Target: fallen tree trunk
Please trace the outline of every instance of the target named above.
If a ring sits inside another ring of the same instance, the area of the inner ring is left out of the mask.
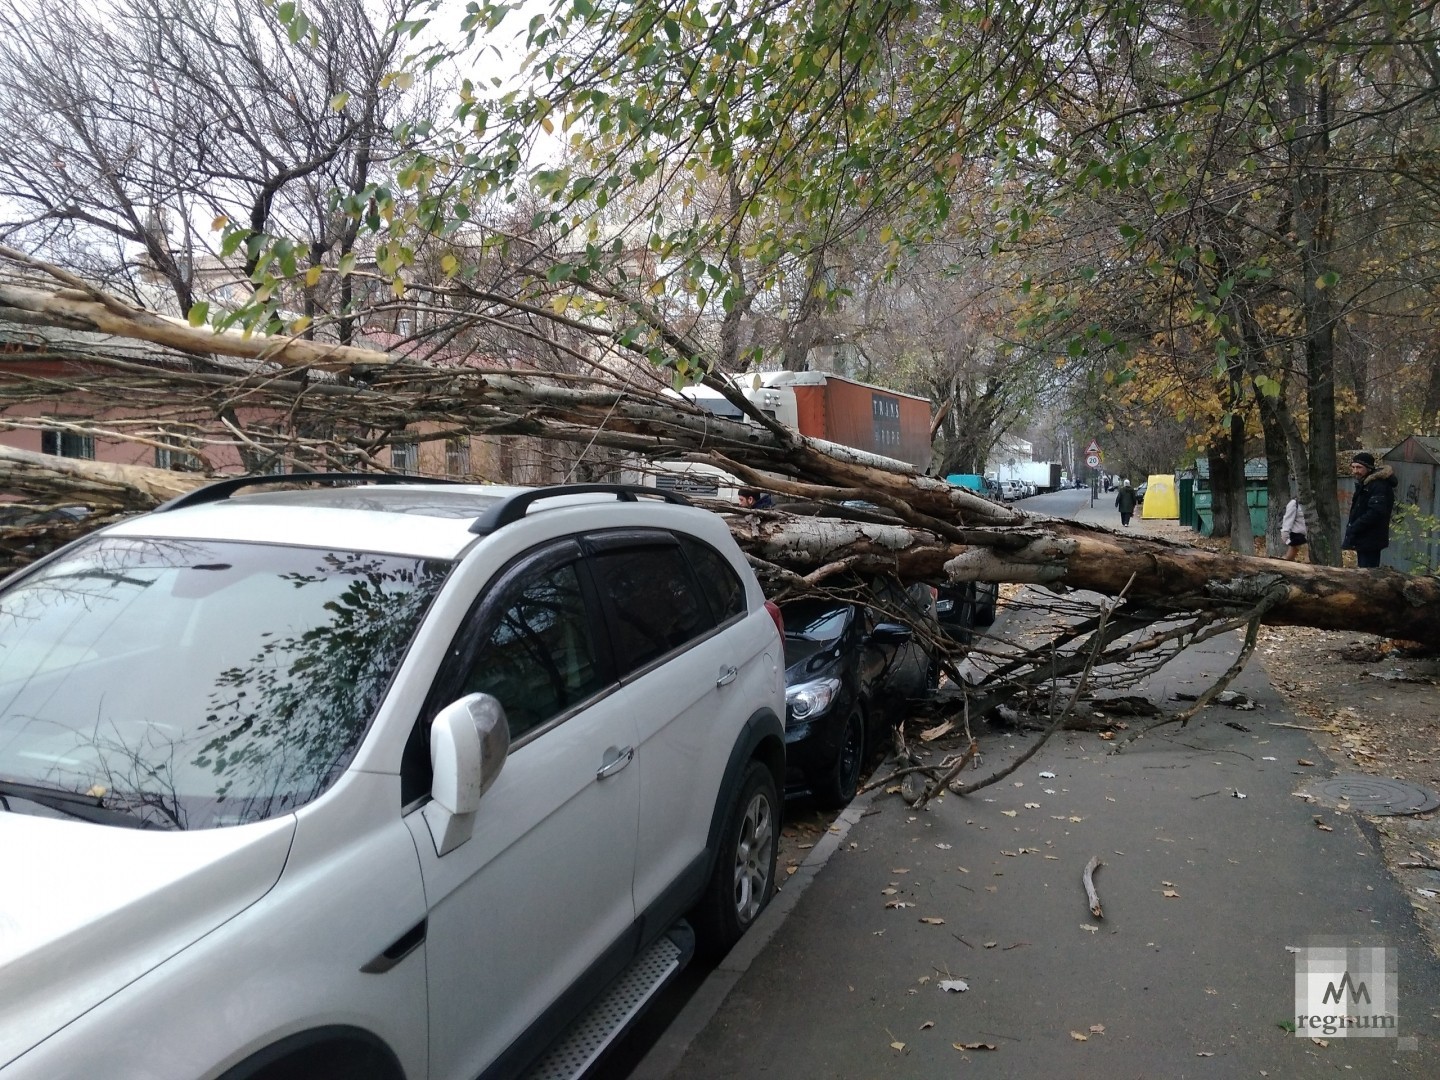
[[[962,543],[910,525],[866,522],[774,512],[728,513],[732,532],[777,588],[819,588],[859,576],[892,575],[906,582],[989,581],[1031,583],[1117,595],[1124,589],[1128,606],[1166,611],[1210,612],[1221,616],[1250,610],[1280,586],[1285,592],[1261,616],[1265,623],[1367,632],[1418,641],[1440,640],[1440,580],[1384,570],[1349,570],[1218,553],[1157,539],[1146,539],[1059,519],[1033,518],[1005,509],[1024,524],[970,528],[948,525],[944,531],[962,534]],[[113,510],[144,510],[213,478],[142,467],[55,458],[0,447],[0,487]],[[911,477],[925,492],[934,481]]]
[[[759,415],[753,424],[720,418],[610,370],[593,378],[401,363],[384,353],[330,350],[315,343],[204,330],[177,338],[176,320],[165,320],[91,291],[58,293],[7,285],[0,292],[0,319],[61,327],[84,325],[129,338],[254,360],[239,372],[185,370],[126,361],[86,368],[83,401],[142,409],[186,395],[214,416],[243,403],[340,429],[382,434],[340,448],[351,461],[370,463],[387,436],[425,422],[439,438],[458,432],[527,435],[651,456],[706,461],[790,501],[796,513],[762,512],[732,516],[732,531],[776,589],[815,588],[879,574],[914,582],[998,581],[1125,595],[1128,610],[1154,618],[1185,611],[1231,618],[1264,605],[1260,618],[1267,623],[1362,631],[1424,642],[1440,641],[1440,580],[1388,571],[1355,571],[1211,552],[1185,545],[1019,512],[891,461],[797,436]],[[0,455],[0,489],[64,505],[82,504],[109,513],[146,509],[206,479],[196,475],[11,452]],[[21,399],[62,396],[57,380],[28,379],[22,372],[9,377]],[[322,366],[337,373],[319,382],[289,369],[292,364]],[[880,515],[850,511],[837,504],[857,498],[880,508]]]
[[[731,528],[748,552],[815,587],[838,573],[893,574],[907,581],[992,581],[1030,583],[1116,595],[1128,585],[1127,603],[1167,611],[1240,612],[1257,604],[1279,585],[1286,591],[1261,617],[1266,624],[1310,626],[1329,630],[1355,630],[1422,642],[1440,640],[1440,580],[1385,570],[1350,570],[1212,552],[1159,539],[1144,539],[1065,520],[1034,518],[1022,526],[968,531],[968,543],[949,543],[931,534],[906,526],[777,517],[762,522],[753,517]]]

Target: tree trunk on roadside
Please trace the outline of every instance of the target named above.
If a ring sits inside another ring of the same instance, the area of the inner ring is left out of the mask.
[[[296,410],[295,422],[323,419],[360,430],[396,431],[425,423],[436,440],[455,433],[531,436],[643,455],[662,454],[718,466],[741,480],[803,504],[815,517],[776,512],[737,513],[727,504],[716,505],[773,590],[853,584],[856,576],[892,575],[908,582],[1006,581],[1124,596],[1127,612],[1154,620],[1185,612],[1368,632],[1423,641],[1440,640],[1440,579],[1382,571],[1345,570],[1210,552],[1145,536],[1026,514],[917,472],[902,462],[801,436],[772,422],[722,380],[708,383],[752,415],[751,423],[729,420],[638,391],[529,373],[408,366],[386,354],[310,341],[194,330],[105,299],[50,296],[0,285],[0,318],[8,300],[19,299],[24,321],[76,328],[87,318],[103,319],[108,332],[147,341],[183,340],[193,351],[221,352],[262,362],[237,375],[98,358],[76,392],[90,401],[124,402],[129,411],[186,394],[194,400],[239,400],[256,409]],[[0,452],[0,488],[59,505],[86,505],[111,514],[146,509],[208,479],[199,475],[10,451]],[[306,379],[286,368],[322,357],[342,374],[361,371],[365,378]],[[857,521],[848,500],[864,500],[894,518]],[[356,443],[337,448],[360,460],[373,456],[375,445]]]

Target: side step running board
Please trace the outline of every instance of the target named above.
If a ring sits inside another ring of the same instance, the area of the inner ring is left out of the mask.
[[[694,933],[686,923],[680,923],[643,952],[567,1030],[524,1075],[523,1080],[574,1080],[585,1075],[598,1061],[608,1047],[626,1032],[645,1007],[689,961],[694,952]]]

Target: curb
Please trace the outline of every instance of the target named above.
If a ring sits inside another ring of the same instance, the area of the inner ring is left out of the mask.
[[[630,1075],[629,1080],[668,1080],[675,1072],[691,1044],[710,1022],[734,986],[748,970],[793,910],[808,887],[867,811],[877,792],[877,788],[857,798],[842,811],[783,888],[772,900],[756,922],[708,976]]]

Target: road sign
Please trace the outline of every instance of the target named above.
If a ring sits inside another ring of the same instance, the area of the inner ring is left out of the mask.
[[[1099,466],[1101,460],[1099,455],[1095,453],[1089,453],[1086,458],[1086,463],[1088,467],[1095,468]]]
[[[1087,455],[1099,455],[1101,451],[1098,441],[1092,439],[1086,449]],[[1098,464],[1098,462],[1090,464]]]

